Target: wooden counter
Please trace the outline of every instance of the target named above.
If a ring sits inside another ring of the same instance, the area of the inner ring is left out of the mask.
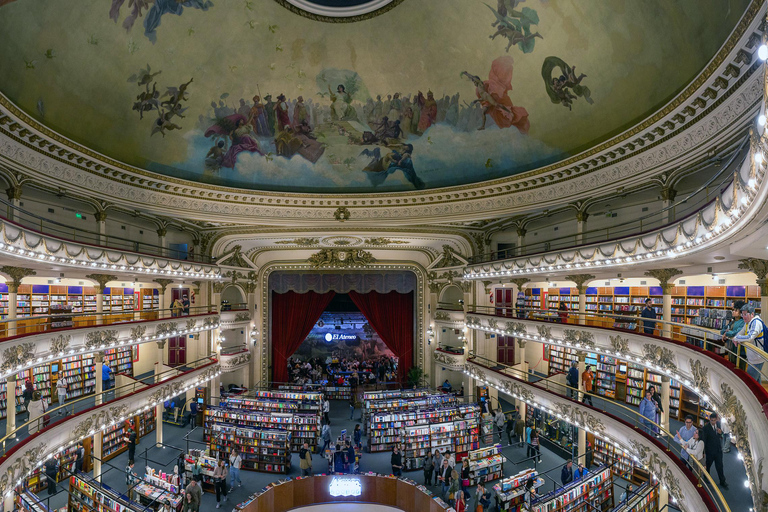
[[[236,509],[245,512],[284,512],[300,507],[316,504],[344,502],[374,503],[398,508],[405,511],[442,512],[449,509],[443,506],[415,486],[399,479],[374,475],[349,475],[327,476],[323,475],[291,480],[271,488],[243,507]],[[361,496],[330,496],[331,481],[335,478],[359,480],[361,485]]]

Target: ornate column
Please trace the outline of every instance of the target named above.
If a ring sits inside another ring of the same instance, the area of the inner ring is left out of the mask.
[[[587,282],[595,279],[595,276],[590,274],[577,274],[575,275],[567,275],[566,279],[575,283],[576,283],[579,296],[579,308],[578,310],[579,314],[578,321],[580,325],[586,325],[586,297],[585,293],[587,288],[586,284]]]
[[[516,286],[517,290],[514,297],[515,304],[517,304],[517,293],[524,291],[524,286],[531,280],[527,278],[516,278],[509,280]],[[516,316],[522,313],[516,309]]]
[[[527,231],[521,227],[517,227],[517,239],[516,256],[520,256],[524,253],[522,248],[524,244],[525,238]]]
[[[18,288],[22,283],[23,278],[28,276],[37,275],[35,271],[27,268],[11,266],[1,266],[0,272],[8,276],[9,278],[6,283],[8,287],[9,294],[8,299],[8,319],[13,321],[17,316],[17,298]],[[12,336],[16,334],[16,321],[7,322],[8,336]]]
[[[10,435],[16,428],[16,405],[15,398],[17,375],[15,373],[8,376],[6,380],[7,382],[6,391],[7,389],[6,398],[7,396],[6,407],[7,414],[6,423],[6,435]]]
[[[662,330],[662,337],[671,338],[672,334],[672,329],[668,322],[671,322],[671,292],[674,281],[674,277],[684,272],[674,268],[666,268],[664,269],[657,269],[646,271],[645,275],[656,279],[659,281],[663,291],[663,318],[664,322]]]
[[[161,248],[161,256],[167,256],[168,254],[166,243],[167,227],[163,226],[156,231],[159,237],[159,244],[158,244]]]
[[[105,210],[95,212],[95,217],[98,223],[99,239],[99,245],[107,245],[107,239],[106,224],[107,214]]]
[[[20,201],[22,194],[22,189],[20,185],[11,185],[6,191],[8,199],[14,207],[18,208],[20,205]],[[17,220],[17,216],[15,208],[8,207],[7,216],[9,220],[13,221]]]
[[[673,187],[667,185],[663,187],[661,193],[662,203],[662,207],[666,208],[670,207],[673,203],[676,196],[677,192]],[[670,208],[667,212],[666,217],[666,223],[672,223],[675,219],[675,215],[674,208]]]
[[[93,354],[95,386],[95,405],[100,405],[104,402],[102,392],[103,394],[103,363],[105,359],[105,355],[104,352],[97,352]]]
[[[661,415],[661,421],[660,425],[664,430],[669,431],[670,424],[669,422],[670,418],[669,415],[670,393],[670,385],[671,377],[666,375],[662,375],[661,395],[662,407],[664,411]]]
[[[164,405],[162,401],[155,407],[155,420],[156,424],[155,428],[156,436],[156,441],[157,447],[163,443],[163,424],[162,417]],[[160,374],[163,370],[163,356],[166,343],[166,339],[158,342],[157,343],[159,358],[159,362],[155,364],[155,382],[159,382],[160,378]]]
[[[587,442],[586,435],[586,431],[582,428],[578,428],[578,434],[577,447],[578,461],[585,463],[586,461],[586,446]],[[586,360],[586,352],[578,352],[578,368],[579,372],[578,387],[580,393],[577,394],[577,399],[583,395],[580,394],[584,392],[584,385],[581,376],[584,372],[586,368],[585,358]]]
[[[101,461],[102,459],[102,442],[103,438],[102,433],[98,432],[93,435],[93,440],[91,449],[91,453],[93,457],[93,476],[95,480],[101,482],[102,465]]]
[[[583,242],[583,234],[585,230],[587,221],[589,214],[585,211],[579,210],[576,214],[577,225],[576,228],[576,245],[581,245]]]
[[[245,372],[246,383],[244,382],[245,386],[250,388],[251,383],[258,381],[254,373],[256,368],[257,348],[254,344],[251,335],[251,331],[257,328],[256,304],[257,304],[258,277],[255,271],[249,271],[247,275],[247,280],[244,284],[246,295],[248,313],[250,317],[250,321],[245,333],[245,344],[251,354],[251,359]]]
[[[169,279],[153,279],[154,282],[160,285],[159,305],[159,309],[163,310],[170,307],[170,303],[166,299],[166,292],[167,288],[173,281]],[[164,312],[160,315],[171,316],[165,312]]]
[[[747,258],[749,259],[740,260],[739,268],[747,270],[755,274],[757,278],[756,282],[760,286],[761,302],[761,314],[764,316],[768,315],[768,279],[765,278],[768,274],[768,260],[765,260],[753,258]]]
[[[84,277],[97,282],[96,291],[96,302],[97,323],[100,324],[103,322],[103,303],[104,291],[108,282],[118,280],[117,276],[105,274],[89,274]]]
[[[221,294],[224,288],[224,282],[214,282],[212,285],[212,291],[211,304],[215,306],[220,309],[221,303]]]

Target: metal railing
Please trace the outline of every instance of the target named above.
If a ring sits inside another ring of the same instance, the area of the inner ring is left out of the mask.
[[[676,223],[686,217],[694,214],[713,201],[727,186],[733,179],[734,164],[741,165],[742,159],[738,157],[748,148],[749,136],[746,136],[719,171],[687,196],[666,207],[623,223],[615,224],[605,228],[588,230],[578,234],[565,235],[531,243],[515,248],[489,252],[468,258],[469,265],[523,256],[529,256],[539,253],[570,248],[578,246],[613,240],[626,236],[635,235],[670,224],[668,217],[671,210],[677,218],[671,223]]]
[[[221,305],[221,311],[248,311],[248,303],[233,303],[223,302]]]
[[[197,254],[180,253],[169,248],[112,235],[102,234],[98,232],[68,225],[55,220],[46,218],[19,207],[5,199],[0,198],[0,208],[4,207],[6,213],[5,217],[0,217],[4,221],[25,228],[33,230],[41,234],[58,238],[67,241],[75,242],[105,249],[112,249],[177,260],[211,264],[215,262],[211,257]]]
[[[113,312],[64,313],[48,315],[21,316],[14,319],[7,319],[0,320],[0,342],[5,339],[17,336],[59,332],[75,329],[165,319],[178,319],[198,315],[217,313],[216,305],[207,306],[190,306],[187,313],[176,314],[172,308],[160,309],[148,309]],[[54,326],[55,323],[67,323],[71,321],[72,325]]]
[[[542,379],[532,374],[475,354],[471,354],[468,360],[486,368],[487,370],[528,384],[572,401],[578,401],[586,406],[583,402],[586,397],[590,398],[592,408],[601,414],[610,410],[610,414],[627,424],[650,439],[652,438],[647,429],[659,430],[658,441],[665,445],[666,451],[671,451],[681,458],[682,450],[680,446],[674,439],[674,435],[658,423],[642,416],[639,412],[609,398],[556,382],[548,378]],[[731,510],[717,485],[701,463],[693,457],[688,457],[690,467],[700,486],[704,487],[721,512],[727,512]],[[502,388],[498,393],[506,393]],[[566,423],[573,424],[563,418]],[[571,396],[579,397],[575,400]]]
[[[680,343],[688,344],[702,349],[734,364],[740,369],[745,370],[754,379],[756,374],[760,376],[759,382],[763,381],[768,382],[768,367],[764,364],[768,359],[768,353],[753,345],[749,345],[748,349],[742,345],[738,347],[731,343],[723,341],[723,336],[718,331],[704,327],[658,319],[654,320],[645,319],[639,316],[639,312],[627,312],[618,314],[596,311],[578,312],[553,309],[539,309],[469,305],[466,313],[484,314],[509,319],[527,319],[546,322],[563,323],[577,327],[601,327],[623,332],[654,336]],[[746,350],[750,350],[761,358],[761,363],[749,363]],[[654,322],[654,328],[647,331],[643,322]],[[615,327],[618,324],[638,324],[633,328]],[[672,337],[664,335],[668,332]]]
[[[98,393],[91,394],[67,401],[62,405],[46,409],[43,414],[35,417],[28,417],[24,423],[17,424],[16,428],[0,439],[0,460],[4,456],[8,449],[25,440],[29,437],[29,429],[31,425],[36,432],[44,431],[58,423],[59,419],[66,420],[72,416],[96,406],[97,398],[102,398],[100,406],[121,399],[135,392],[140,391],[150,385],[165,381],[175,377],[182,376],[199,368],[215,361],[215,356],[206,356],[183,366],[187,370],[183,372],[173,368],[138,379],[132,378],[133,382]],[[94,366],[94,380],[98,377]],[[23,411],[15,414],[25,414]],[[50,416],[47,422],[45,416]]]

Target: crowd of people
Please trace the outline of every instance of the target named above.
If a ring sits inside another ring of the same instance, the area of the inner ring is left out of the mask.
[[[296,357],[289,358],[287,363],[289,375],[292,383],[304,386],[308,390],[317,385],[351,386],[354,390],[359,386],[393,382],[397,381],[398,359],[393,356],[382,356],[372,359],[361,360],[341,357],[334,354],[324,358],[316,357],[303,361]]]

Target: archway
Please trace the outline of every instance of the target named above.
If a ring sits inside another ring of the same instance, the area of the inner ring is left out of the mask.
[[[231,285],[225,288],[221,296],[221,302],[222,306],[227,305],[231,308],[235,305],[242,304],[246,302],[245,296],[239,286],[235,285]],[[226,309],[223,306],[222,309]]]
[[[464,293],[462,289],[458,286],[453,284],[445,287],[442,291],[440,295],[439,302],[447,304],[457,304],[461,301],[463,301]]]

